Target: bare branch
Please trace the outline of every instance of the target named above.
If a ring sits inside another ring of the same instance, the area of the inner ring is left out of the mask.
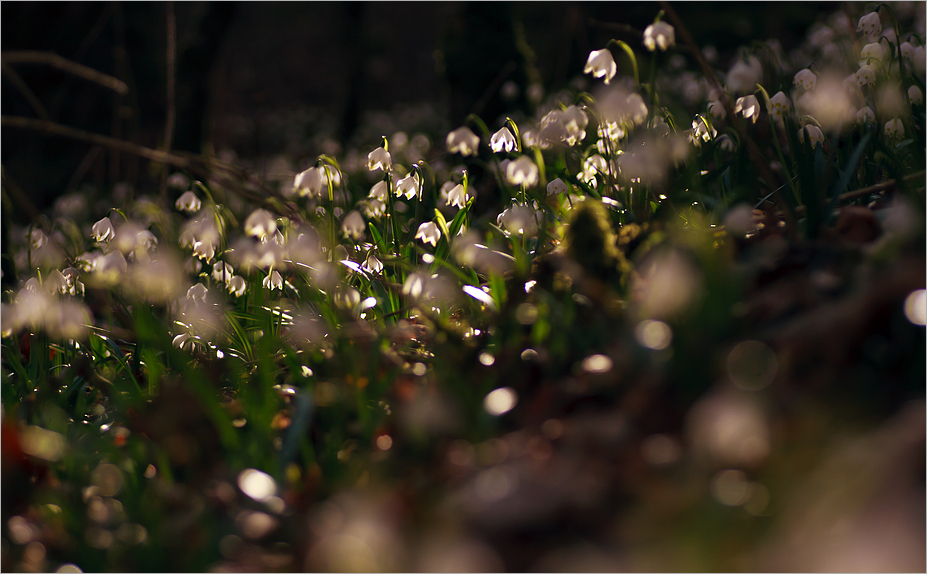
[[[51,66],[107,88],[113,90],[122,95],[128,94],[128,86],[121,80],[65,58],[51,52],[27,51],[11,51],[0,53],[0,58],[3,64],[32,63],[43,64]]]

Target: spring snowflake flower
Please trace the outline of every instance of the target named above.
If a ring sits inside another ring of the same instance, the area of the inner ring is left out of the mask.
[[[734,151],[735,147],[735,143],[727,134],[723,134],[716,139],[716,141],[720,149],[726,151]]]
[[[447,205],[457,207],[459,210],[465,207],[470,198],[463,185],[462,184],[458,184],[447,191]]]
[[[882,46],[878,43],[870,43],[863,47],[860,54],[860,59],[862,63],[868,62],[871,59],[882,60],[884,55]]]
[[[917,46],[914,50],[912,58],[915,71],[917,75],[923,78],[925,74],[925,65],[927,65],[925,50],[924,46]]]
[[[413,172],[398,181],[397,180],[395,192],[397,196],[405,195],[406,199],[411,199],[419,195],[422,185],[417,173]]]
[[[547,184],[547,195],[560,195],[568,192],[568,188],[566,183],[560,178],[557,178]]]
[[[415,239],[420,239],[425,243],[431,243],[434,247],[441,236],[441,232],[437,225],[433,222],[425,222],[420,225],[415,235]]]
[[[855,74],[856,82],[861,88],[865,85],[874,85],[876,78],[875,70],[869,64],[863,64]]]
[[[213,259],[215,255],[216,246],[214,243],[206,241],[195,241],[193,244],[193,254],[198,258],[207,262]]]
[[[697,144],[699,140],[706,142],[712,140],[717,135],[717,131],[706,123],[704,119],[700,117],[696,117],[692,123],[692,141]]]
[[[792,104],[788,97],[781,91],[770,98],[770,108],[769,113],[777,123],[782,124],[785,116],[791,112]]]
[[[272,290],[276,289],[281,291],[283,288],[283,279],[280,273],[276,270],[272,270],[264,279],[262,283],[265,288]]]
[[[886,137],[890,139],[900,139],[904,137],[905,132],[903,123],[899,118],[887,121],[884,128]]]
[[[737,99],[735,105],[734,113],[741,113],[745,119],[750,119],[755,124],[759,116],[759,104],[757,98],[753,95],[749,95]]]
[[[364,215],[369,219],[382,217],[386,212],[387,205],[378,199],[374,198],[371,198],[361,204],[364,211]]]
[[[175,204],[176,210],[183,211],[194,213],[201,208],[201,202],[197,196],[191,191],[187,191],[179,197]]]
[[[795,74],[793,81],[795,86],[808,91],[814,89],[818,77],[809,69],[804,69]]]
[[[869,106],[865,106],[859,109],[856,114],[857,123],[864,125],[873,124],[876,120],[874,112]]]
[[[386,203],[388,200],[388,186],[386,180],[376,183],[371,189],[368,197],[377,199],[381,202]]]
[[[647,119],[648,109],[641,96],[636,93],[628,93],[619,89],[615,89],[601,98],[599,102],[602,118],[606,122],[614,122],[620,124],[632,123],[639,126]]]
[[[882,27],[881,21],[878,12],[870,12],[860,18],[858,25],[857,32],[861,32],[865,37],[876,37],[881,33]]]
[[[368,170],[373,171],[380,169],[387,171],[391,168],[391,156],[389,152],[381,146],[370,152],[368,156],[367,166]]]
[[[468,127],[463,126],[449,133],[446,139],[446,144],[447,148],[450,153],[459,153],[464,156],[476,155],[479,144],[479,137],[474,134]]]
[[[187,189],[190,184],[189,180],[183,173],[177,172],[168,177],[167,182],[167,186],[173,189]]]
[[[490,145],[492,151],[497,153],[504,152],[510,152],[516,149],[516,142],[514,137],[508,127],[503,127],[492,135]]]
[[[228,282],[234,275],[234,270],[232,266],[227,263],[219,261],[213,266],[212,276],[215,281],[220,282]]]
[[[531,159],[526,156],[521,156],[506,166],[505,173],[507,181],[512,185],[524,185],[527,187],[531,187],[537,184],[539,175],[538,168]]]
[[[617,67],[611,52],[607,49],[591,51],[586,62],[583,72],[587,74],[590,73],[596,78],[604,78],[604,83],[608,85],[617,72]]]
[[[246,293],[247,289],[247,283],[242,276],[234,275],[228,282],[227,287],[230,293],[236,297],[240,297]]]
[[[38,250],[45,246],[48,242],[48,237],[42,230],[38,229],[33,229],[30,234],[30,243],[33,250]]]
[[[914,58],[915,47],[909,42],[903,42],[900,47],[902,58],[910,62]]]
[[[908,93],[909,99],[913,105],[921,105],[923,102],[923,95],[920,89],[915,85],[913,85],[908,88]]]
[[[368,256],[365,262],[364,267],[367,271],[374,274],[378,274],[382,272],[384,268],[383,263],[377,258],[372,251]]]
[[[270,212],[260,208],[252,212],[245,221],[244,228],[247,235],[262,239],[266,236],[272,234],[276,229],[276,220]]]
[[[526,205],[512,205],[501,213],[497,218],[497,223],[511,234],[531,236],[535,235],[537,231],[537,214],[535,210]]]
[[[649,51],[654,52],[658,46],[661,51],[665,51],[670,47],[675,45],[675,32],[673,27],[665,22],[661,21],[650,25],[645,29],[644,33],[643,42]]]
[[[342,232],[356,241],[362,237],[366,228],[366,225],[362,216],[357,210],[352,210],[345,218],[342,223]]]
[[[730,69],[726,78],[726,84],[729,92],[733,94],[740,93],[748,93],[752,92],[756,89],[756,85],[762,80],[763,71],[761,62],[757,57],[750,55],[745,58],[736,62]]]
[[[294,179],[293,188],[294,193],[301,197],[314,196],[320,196],[325,185],[324,176],[321,170],[316,167],[311,167],[306,170],[296,175]]]
[[[201,283],[197,283],[188,289],[186,296],[186,300],[199,301],[205,303],[208,290],[205,285]]]
[[[596,182],[595,176],[599,173],[606,173],[608,166],[604,157],[598,154],[594,154],[585,160],[583,166],[583,170],[580,176],[586,183],[594,186]]]
[[[107,242],[115,237],[115,230],[109,217],[105,217],[97,222],[92,226],[92,237],[99,242]]]
[[[824,135],[820,128],[814,125],[810,124],[798,131],[798,136],[801,142],[805,142],[805,134],[807,133],[812,146],[812,148],[824,142]]]
[[[707,108],[709,113],[714,120],[722,120],[726,118],[726,111],[722,103],[718,100],[710,101]]]

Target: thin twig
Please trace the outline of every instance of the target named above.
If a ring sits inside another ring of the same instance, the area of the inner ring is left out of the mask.
[[[588,22],[589,26],[617,32],[622,32],[638,38],[643,38],[643,32],[629,25],[625,24],[600,21],[589,17]]]
[[[175,105],[175,70],[176,48],[176,23],[173,0],[166,3],[167,19],[167,52],[166,56],[167,64],[167,112],[165,122],[165,131],[163,149],[164,153],[170,153],[173,136],[176,110]],[[167,188],[167,169],[161,173],[161,193],[163,204],[168,205]]]
[[[16,72],[9,66],[5,63],[1,63],[0,67],[2,71],[26,100],[40,118],[44,120],[49,120],[51,119],[46,109],[28,86]]]
[[[891,179],[884,182],[842,194],[839,196],[838,201],[842,202],[863,197],[892,189],[898,185],[899,180]],[[923,180],[925,174],[924,170],[901,178],[902,181]],[[802,205],[796,207],[796,213],[804,213],[806,207]]]
[[[30,63],[44,64],[54,67],[122,94],[128,93],[128,87],[125,83],[118,79],[50,52],[24,50],[26,51],[11,51],[0,53],[0,61],[5,64]]]

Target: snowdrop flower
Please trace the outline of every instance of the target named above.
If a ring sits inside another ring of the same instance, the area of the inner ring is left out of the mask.
[[[795,74],[793,81],[795,86],[808,91],[813,90],[816,84],[817,76],[810,69],[804,69]]]
[[[368,155],[367,167],[369,171],[373,171],[380,169],[387,171],[391,168],[391,156],[389,152],[381,146],[370,152]]]
[[[417,173],[413,172],[398,181],[397,180],[395,192],[397,196],[401,195],[405,195],[406,199],[411,199],[419,195],[421,188],[421,183]]]
[[[514,137],[509,128],[505,126],[492,135],[490,145],[492,151],[497,153],[504,152],[510,152],[516,149],[516,142]]]
[[[879,35],[882,29],[881,21],[878,12],[870,12],[860,18],[858,25],[857,32],[861,32],[865,37],[875,37]]]
[[[762,79],[763,70],[761,62],[757,57],[750,55],[745,58],[736,62],[729,71],[725,81],[728,89],[732,94],[739,93],[748,93],[754,91],[755,87]]]
[[[798,136],[801,142],[805,142],[805,133],[807,133],[811,143],[812,147],[816,147],[820,143],[824,143],[824,135],[820,128],[812,124],[811,123],[798,131]]]
[[[264,279],[262,283],[265,288],[272,290],[277,289],[282,291],[283,285],[283,279],[280,273],[276,270],[272,270]]]
[[[781,91],[780,91],[770,98],[770,107],[769,114],[773,117],[775,121],[781,125],[784,121],[784,117],[791,111],[792,106],[791,102],[785,94]]]
[[[913,59],[915,50],[914,46],[909,42],[903,42],[900,47],[902,58],[905,60],[910,61]]]
[[[369,253],[364,265],[364,268],[369,272],[375,274],[381,273],[384,268],[383,263],[377,258],[373,252]]]
[[[199,301],[205,303],[208,290],[205,285],[201,283],[197,283],[188,289],[186,296],[186,300]]]
[[[749,95],[737,99],[735,105],[734,113],[741,113],[745,119],[750,119],[755,124],[759,116],[759,104],[756,97],[753,95]]]
[[[235,274],[228,282],[227,286],[230,293],[231,294],[237,297],[244,295],[247,290],[247,284],[243,277],[236,275]]]
[[[366,225],[362,216],[357,210],[352,210],[345,218],[342,223],[342,232],[356,241],[362,237],[366,228]]]
[[[590,73],[596,78],[604,78],[604,83],[608,85],[617,72],[617,67],[611,52],[607,49],[591,51],[589,55],[583,71],[586,74]]]
[[[252,212],[245,221],[244,228],[247,235],[262,239],[266,236],[272,234],[276,229],[276,220],[270,212],[260,208]]]
[[[883,47],[878,43],[871,43],[864,46],[861,51],[860,56],[861,64],[868,62],[870,59],[883,60]]]
[[[195,241],[193,245],[193,255],[202,260],[208,261],[212,260],[215,254],[216,245],[210,242],[202,241]]]
[[[856,80],[859,86],[862,87],[865,85],[874,85],[876,78],[876,74],[874,69],[869,64],[863,64],[855,74]]]
[[[195,194],[191,191],[187,191],[179,197],[175,204],[176,210],[183,211],[194,213],[201,208],[201,202]]]
[[[675,45],[675,35],[674,28],[663,20],[650,25],[645,29],[644,33],[643,42],[649,51],[654,52],[658,46],[661,51],[665,51],[670,47]]]
[[[547,184],[547,195],[560,195],[568,192],[568,188],[566,183],[560,178],[557,178]]]
[[[104,218],[95,223],[92,227],[92,237],[99,242],[107,242],[115,237],[115,230],[109,217],[104,217]]]
[[[447,191],[447,205],[457,207],[459,210],[465,207],[470,198],[463,185],[462,184],[458,184]]]
[[[479,144],[479,137],[474,134],[468,127],[463,126],[449,133],[446,139],[446,144],[447,148],[450,153],[459,153],[464,156],[476,155]]]
[[[506,166],[505,173],[507,181],[512,185],[523,185],[530,187],[537,184],[539,175],[537,167],[532,160],[525,156],[521,156]]]
[[[900,119],[896,118],[885,123],[885,134],[888,139],[900,139],[904,137],[905,132],[903,124]]]
[[[227,263],[219,261],[213,266],[212,276],[215,281],[220,282],[229,282],[234,275],[234,270],[232,266]]]
[[[915,85],[913,85],[908,88],[908,93],[909,99],[913,105],[919,105],[923,103],[923,95],[920,89]]]
[[[425,243],[431,243],[434,247],[441,236],[441,232],[437,225],[433,222],[425,222],[420,225],[415,235],[415,239],[421,239]]]
[[[873,110],[869,106],[865,106],[856,112],[857,123],[864,125],[871,124],[875,123],[876,119]]]
[[[386,180],[376,183],[371,189],[368,197],[377,199],[381,202],[386,203],[388,200],[388,186]]]
[[[294,179],[293,188],[294,193],[301,197],[314,196],[320,196],[325,185],[324,176],[321,170],[316,167],[311,167],[306,170],[296,175]]]

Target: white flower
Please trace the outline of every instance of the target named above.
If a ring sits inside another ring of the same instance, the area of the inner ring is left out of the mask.
[[[885,135],[890,139],[901,139],[905,133],[904,126],[900,119],[896,118],[885,123]]]
[[[479,137],[474,134],[468,127],[463,126],[449,133],[446,139],[446,144],[447,148],[450,153],[459,153],[464,156],[476,155],[479,144]]]
[[[247,289],[247,284],[243,277],[236,275],[235,274],[228,282],[227,286],[230,293],[236,297],[240,297],[246,293]]]
[[[205,285],[201,283],[197,283],[188,289],[186,295],[186,299],[196,301],[206,302],[206,298],[208,290]]]
[[[381,273],[384,267],[381,261],[377,258],[373,252],[369,253],[364,265],[364,268],[369,272],[375,274]]]
[[[871,43],[864,46],[861,51],[860,56],[860,61],[867,61],[870,59],[882,60],[883,56],[883,47],[878,43]]]
[[[717,100],[715,100],[708,103],[708,111],[714,120],[722,120],[726,118],[726,111],[722,103]]]
[[[193,213],[197,211],[201,208],[201,202],[195,194],[191,191],[187,191],[179,197],[175,204],[177,210]]]
[[[539,175],[537,167],[532,160],[525,156],[521,156],[511,162],[506,166],[505,173],[507,181],[513,185],[523,185],[530,187],[537,184]]]
[[[178,349],[183,350],[192,349],[195,340],[194,336],[189,333],[182,333],[175,336],[172,340],[172,345]]]
[[[391,167],[391,158],[390,153],[381,146],[369,153],[368,156],[367,166],[368,170],[373,171],[377,169],[381,169],[385,171],[389,170]]]
[[[750,119],[755,124],[759,116],[759,104],[757,98],[753,95],[747,95],[737,99],[735,105],[734,113],[741,113],[745,119]]]
[[[881,21],[878,12],[870,12],[860,18],[858,25],[857,32],[862,32],[864,36],[870,37],[874,37],[879,35],[882,29]]]
[[[728,89],[732,94],[741,93],[748,93],[752,92],[756,89],[756,85],[762,80],[763,71],[761,61],[756,57],[751,55],[742,60],[739,60],[731,67],[726,78],[726,84]]]
[[[415,239],[420,239],[425,243],[431,243],[434,247],[441,236],[441,232],[437,225],[433,222],[425,222],[420,225],[415,235]]]
[[[816,84],[817,76],[809,69],[804,69],[795,74],[793,82],[795,86],[807,90],[813,90]]]
[[[276,229],[276,220],[270,212],[260,208],[252,212],[245,221],[244,228],[245,232],[250,236],[256,237],[262,239],[266,236],[272,234]]]
[[[915,71],[919,76],[924,77],[925,73],[925,65],[927,65],[927,60],[925,60],[925,50],[924,46],[917,46],[914,50],[912,60],[914,65]]]
[[[492,151],[497,153],[502,152],[510,152],[516,149],[516,141],[510,130],[505,126],[492,135],[490,145]]]
[[[814,125],[810,124],[798,131],[798,136],[801,142],[805,142],[805,133],[807,133],[812,146],[812,147],[816,147],[819,143],[823,143],[824,139],[824,135],[820,128]]]
[[[770,116],[772,116],[777,123],[782,124],[786,115],[791,112],[792,104],[788,97],[781,91],[770,98]]]
[[[646,121],[648,109],[641,96],[636,93],[628,93],[616,88],[601,98],[599,103],[603,121],[621,124],[632,123],[639,125]]]
[[[902,58],[905,60],[911,61],[914,57],[915,47],[909,42],[903,42],[900,47]]]
[[[362,216],[357,210],[352,210],[345,218],[342,223],[342,232],[356,241],[362,237],[366,228],[366,225]]]
[[[189,187],[189,180],[183,173],[177,172],[168,177],[166,184],[170,187],[176,189],[185,189]]]
[[[219,261],[213,266],[212,276],[215,281],[220,282],[228,282],[234,275],[234,270],[232,266],[227,263]]]
[[[693,136],[696,140],[709,141],[717,135],[717,131],[706,123],[704,119],[700,117],[696,117],[692,123]]]
[[[719,148],[725,151],[734,151],[735,147],[735,143],[727,134],[723,134],[716,139]]]
[[[447,191],[447,206],[454,206],[460,209],[464,208],[469,200],[469,195],[462,184],[458,184]]]
[[[364,210],[364,215],[368,218],[378,218],[382,216],[386,213],[386,204],[378,199],[372,198],[361,204]]]
[[[581,174],[582,180],[591,185],[595,186],[596,182],[595,177],[598,173],[606,173],[607,167],[607,163],[604,157],[598,154],[594,154],[585,160],[583,166],[583,171]]]
[[[604,83],[608,85],[617,72],[617,67],[611,52],[606,48],[601,50],[595,50],[590,53],[584,68],[584,73],[592,73],[593,77],[598,78],[604,78]]]
[[[115,236],[115,230],[109,217],[104,217],[104,218],[95,223],[92,227],[92,237],[99,242],[107,242]]]
[[[920,89],[915,85],[913,85],[908,88],[908,94],[910,102],[915,105],[919,105],[923,103],[923,95]]]
[[[857,123],[862,124],[870,124],[875,123],[876,119],[873,110],[869,106],[865,106],[858,110],[856,115]]]
[[[283,279],[281,275],[277,270],[273,270],[265,277],[262,283],[265,288],[272,290],[277,289],[282,291],[283,285]]]
[[[497,218],[497,223],[511,234],[533,236],[537,231],[537,215],[535,210],[526,205],[513,205],[501,213]]]
[[[31,246],[33,250],[37,250],[45,246],[48,242],[48,237],[42,230],[38,229],[32,229],[30,236],[30,240]]]
[[[193,245],[193,254],[200,259],[207,261],[211,260],[215,255],[215,251],[216,245],[211,242],[203,241],[195,241]]]
[[[377,199],[381,202],[386,203],[388,200],[388,186],[385,180],[383,180],[374,185],[371,189],[368,197]]]
[[[644,44],[649,51],[655,51],[658,46],[661,51],[665,51],[671,46],[675,46],[675,35],[674,28],[663,20],[650,25],[645,29],[643,40]]]
[[[324,176],[321,170],[315,167],[311,167],[306,170],[296,175],[294,179],[293,187],[293,191],[302,197],[313,196],[320,196],[325,185]]]
[[[395,191],[397,196],[401,195],[405,195],[406,199],[411,199],[418,196],[422,185],[416,172],[412,172],[405,177],[397,181]]]
[[[875,71],[869,64],[863,64],[855,74],[856,80],[859,86],[861,87],[865,85],[872,85],[875,83],[876,75]]]
[[[568,192],[568,186],[561,178],[557,178],[547,184],[547,195],[560,195]]]

